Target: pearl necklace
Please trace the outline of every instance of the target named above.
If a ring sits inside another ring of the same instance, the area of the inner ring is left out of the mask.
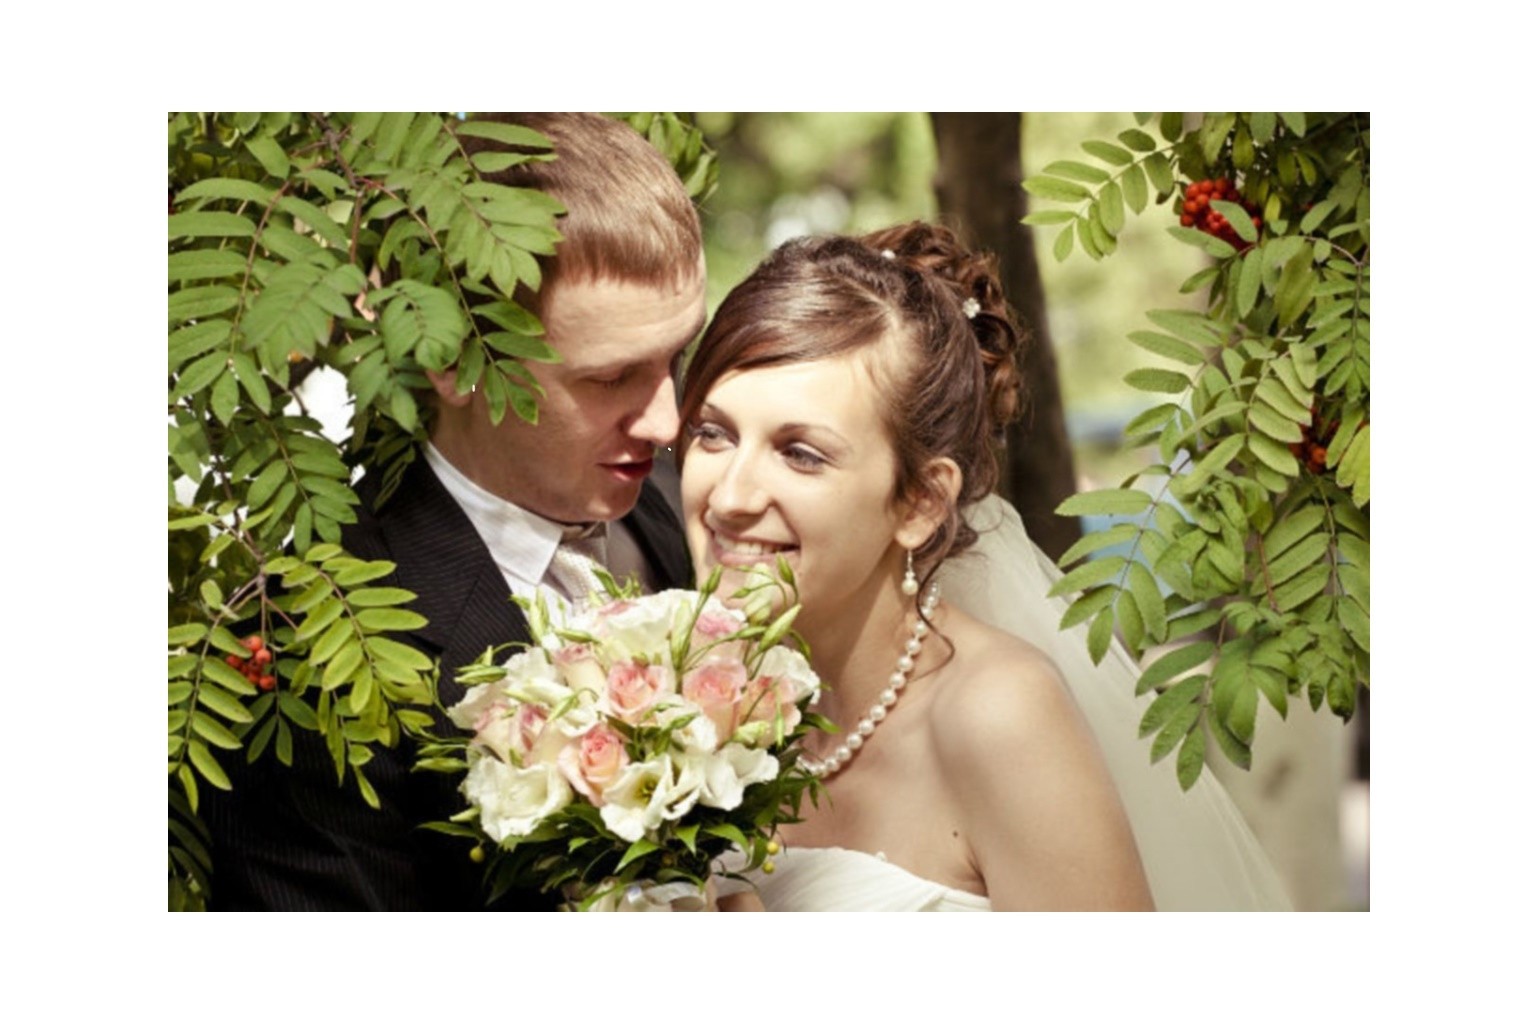
[[[922,649],[923,642],[930,630],[925,620],[933,615],[939,603],[939,586],[932,582],[921,604],[922,614],[917,615],[909,638],[885,689],[880,693],[879,698],[827,758],[815,760],[804,755],[798,758],[799,767],[820,779],[829,778],[847,765],[887,715],[908,683],[909,676]]]

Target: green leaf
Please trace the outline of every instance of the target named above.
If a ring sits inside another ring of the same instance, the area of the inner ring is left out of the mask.
[[[1293,323],[1304,311],[1312,300],[1315,277],[1313,271],[1313,255],[1308,249],[1300,249],[1284,265],[1277,289],[1275,302],[1279,327],[1285,327]]]
[[[205,211],[173,214],[167,217],[168,237],[172,239],[191,237],[246,237],[255,234],[255,224],[249,219],[241,215],[224,211]]]
[[[191,622],[168,628],[167,646],[172,648],[183,647],[202,639],[207,634],[207,627],[204,623]]]
[[[1296,544],[1285,553],[1268,563],[1266,577],[1274,589],[1312,565],[1319,563],[1329,549],[1330,538],[1322,533],[1317,533]]]
[[[1204,355],[1194,346],[1188,342],[1161,333],[1145,330],[1140,330],[1129,333],[1128,338],[1141,348],[1159,355],[1190,365],[1200,365],[1206,362]]]
[[[1311,503],[1297,509],[1270,529],[1264,538],[1263,553],[1267,560],[1273,560],[1305,537],[1317,531],[1324,522],[1325,513],[1322,505]]]
[[[1300,471],[1297,460],[1290,451],[1279,442],[1264,434],[1252,432],[1246,437],[1248,448],[1260,462],[1276,472],[1288,477],[1296,477]]]
[[[1259,430],[1271,437],[1285,444],[1293,444],[1303,442],[1303,431],[1297,423],[1283,416],[1264,403],[1258,401],[1249,408],[1248,421]]]
[[[1154,763],[1164,758],[1186,737],[1196,724],[1202,712],[1202,707],[1194,703],[1188,703],[1179,707],[1170,718],[1159,730],[1150,750],[1150,762]]]
[[[1114,180],[1104,186],[1095,202],[1096,210],[1099,221],[1109,235],[1114,237],[1120,233],[1125,223],[1125,214],[1122,190]]]
[[[1081,143],[1082,149],[1099,159],[1112,165],[1121,166],[1132,163],[1134,158],[1128,151],[1111,143],[1100,140],[1091,140]]]
[[[1087,647],[1093,663],[1098,665],[1108,651],[1113,633],[1113,608],[1107,607],[1100,611],[1092,622],[1087,636]]]
[[[1022,219],[1022,223],[1035,226],[1048,226],[1058,224],[1070,223],[1076,220],[1076,215],[1072,210],[1056,209],[1032,212]]]
[[[1139,390],[1157,393],[1180,393],[1191,387],[1191,381],[1186,375],[1176,371],[1150,368],[1143,368],[1129,372],[1123,379],[1126,383]]]
[[[281,713],[287,718],[302,728],[312,731],[318,728],[318,719],[313,709],[301,699],[288,691],[280,691],[278,695],[278,706]]]
[[[1068,566],[1086,555],[1104,548],[1134,540],[1139,534],[1139,527],[1130,523],[1119,523],[1105,529],[1089,533],[1073,544],[1058,560],[1059,566]]]
[[[1254,309],[1260,292],[1263,264],[1262,251],[1253,247],[1243,257],[1240,264],[1239,279],[1235,297],[1237,312],[1241,318],[1248,316]]]
[[[1084,186],[1060,178],[1044,175],[1035,175],[1025,179],[1024,186],[1028,194],[1045,199],[1063,202],[1076,202],[1089,198],[1090,193]]]
[[[413,647],[387,637],[379,636],[369,636],[364,639],[365,647],[373,657],[397,664],[416,672],[426,672],[432,670],[433,662],[429,657]]]
[[[1370,425],[1365,423],[1356,432],[1337,466],[1337,481],[1344,488],[1350,487],[1353,502],[1359,507],[1366,506],[1370,501],[1369,483],[1370,461],[1369,451]]]
[[[1043,168],[1043,173],[1054,176],[1092,184],[1101,184],[1110,180],[1110,174],[1103,169],[1077,161],[1059,160],[1051,163]]]
[[[1167,195],[1175,189],[1175,182],[1170,162],[1164,153],[1153,153],[1143,161],[1142,165],[1148,175],[1150,181],[1159,195]]]
[[[1118,138],[1125,146],[1136,152],[1150,152],[1156,149],[1158,145],[1155,139],[1146,133],[1136,128],[1131,128],[1119,133]]]
[[[1185,243],[1199,248],[1209,255],[1224,260],[1234,255],[1237,250],[1228,242],[1199,230],[1178,225],[1166,228],[1168,234]]]
[[[363,661],[363,650],[357,643],[345,644],[335,657],[327,664],[321,680],[322,689],[333,690],[348,679]]]
[[[1244,435],[1229,435],[1218,442],[1196,462],[1187,475],[1187,487],[1195,488],[1214,474],[1227,468],[1239,453],[1245,442]]]
[[[259,162],[268,175],[281,179],[287,177],[290,167],[289,159],[281,147],[273,138],[266,136],[249,137],[245,141],[246,148]]]
[[[378,588],[366,588],[350,591],[347,596],[348,601],[354,608],[363,608],[402,604],[414,599],[416,595],[412,591],[395,587],[382,587]]]
[[[1301,605],[1322,593],[1330,577],[1330,566],[1320,564],[1306,571],[1274,591],[1273,602],[1275,609],[1280,612],[1287,612]]]
[[[1163,597],[1153,576],[1143,564],[1136,560],[1129,563],[1128,585],[1148,636],[1156,642],[1162,642],[1166,634],[1166,617]]]
[[[1128,488],[1112,488],[1079,493],[1068,498],[1055,509],[1056,514],[1066,516],[1099,515],[1131,515],[1146,511],[1154,500],[1147,492]]]
[[[196,249],[169,254],[167,259],[168,281],[172,282],[224,278],[243,273],[246,268],[246,258],[240,254],[226,249]]]
[[[1238,204],[1230,201],[1216,200],[1211,202],[1211,207],[1227,220],[1230,226],[1243,241],[1250,242],[1255,242],[1258,236],[1250,214]]]
[[[1307,128],[1305,114],[1298,112],[1279,112],[1277,115],[1294,135],[1301,137],[1305,135]]]
[[[1329,199],[1323,199],[1315,204],[1303,217],[1300,222],[1299,231],[1306,235],[1314,233],[1328,216],[1336,210],[1335,202]]]
[[[1102,586],[1089,591],[1074,601],[1065,612],[1058,627],[1062,630],[1066,630],[1086,620],[1111,605],[1119,593],[1115,586]]]
[[[1129,209],[1136,214],[1142,212],[1146,207],[1149,200],[1148,187],[1144,172],[1140,165],[1135,165],[1127,170],[1123,175],[1122,182],[1125,200]]]
[[[356,620],[364,627],[372,630],[407,631],[419,629],[427,624],[427,619],[418,613],[398,608],[367,608],[357,613]]]
[[[468,120],[453,126],[454,134],[464,137],[472,137],[489,139],[510,146],[547,151],[553,150],[553,144],[550,139],[538,131],[524,126],[497,122]]]
[[[1072,253],[1075,234],[1075,226],[1071,225],[1059,233],[1054,243],[1053,253],[1056,260],[1060,262],[1064,261]]]
[[[1066,574],[1049,588],[1048,596],[1059,596],[1088,588],[1105,582],[1123,572],[1127,562],[1127,558],[1120,556],[1110,556],[1102,558],[1093,559]]]
[[[1200,729],[1193,729],[1182,744],[1177,761],[1177,776],[1183,790],[1190,790],[1201,775],[1205,762],[1206,744],[1205,733]]]
[[[1177,648],[1163,655],[1150,664],[1140,676],[1136,685],[1136,693],[1140,695],[1203,664],[1212,657],[1215,649],[1211,641],[1198,641]]]
[[[197,703],[233,722],[244,723],[252,721],[252,716],[244,705],[226,692],[215,687],[204,686],[199,689]]]
[[[217,788],[229,791],[232,787],[227,775],[204,744],[196,739],[187,744],[188,757],[192,764],[206,780]]]
[[[274,194],[274,190],[251,181],[237,178],[214,177],[199,180],[181,191],[176,200],[179,205],[195,199],[224,199],[254,203],[263,207],[270,202]]]

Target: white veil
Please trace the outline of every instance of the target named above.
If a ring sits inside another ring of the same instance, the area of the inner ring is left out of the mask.
[[[1050,587],[1062,574],[1045,554],[1031,542],[1014,507],[992,495],[969,510],[968,520],[980,534],[977,546],[945,563],[938,576],[945,599],[974,617],[1023,638],[1048,654],[1061,670],[1100,745],[1131,824],[1154,900],[1158,910],[1288,910],[1292,908],[1280,879],[1225,789],[1208,770],[1190,791],[1181,791],[1169,760],[1150,765],[1147,740],[1138,739],[1137,726],[1153,695],[1133,696],[1139,670],[1122,646],[1115,641],[1100,665],[1093,664],[1086,649],[1086,624],[1061,633],[1057,627],[1069,601],[1046,596]]]

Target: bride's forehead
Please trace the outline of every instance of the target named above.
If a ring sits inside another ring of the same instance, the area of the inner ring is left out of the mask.
[[[846,408],[857,413],[875,409],[878,388],[865,359],[856,352],[833,357],[728,371],[713,385],[706,400],[715,405],[737,402],[749,402],[781,409],[813,407],[828,410]]]

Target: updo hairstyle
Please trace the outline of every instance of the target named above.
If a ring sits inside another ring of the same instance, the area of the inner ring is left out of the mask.
[[[994,256],[967,251],[948,228],[914,221],[860,237],[799,238],[783,244],[725,298],[702,339],[684,380],[681,421],[693,425],[710,388],[728,372],[806,362],[860,352],[878,390],[878,404],[898,462],[895,497],[909,501],[926,496],[922,469],[935,458],[950,457],[961,469],[962,487],[943,524],[913,555],[926,581],[943,560],[976,542],[976,533],[964,521],[960,510],[988,495],[998,479],[994,451],[1004,426],[1019,413],[1021,381],[1015,358],[1021,341],[998,280]]]

